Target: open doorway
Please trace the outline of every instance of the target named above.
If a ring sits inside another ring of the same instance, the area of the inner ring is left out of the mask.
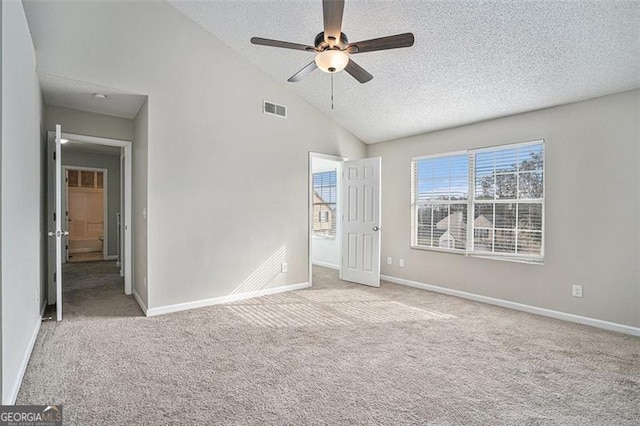
[[[309,257],[310,261],[309,270],[309,283],[313,282],[313,267],[328,268],[340,272],[341,256],[341,197],[340,188],[343,158],[326,154],[310,153],[309,162],[310,187],[309,200],[310,227],[309,232]]]
[[[381,203],[381,157],[375,157],[349,161],[340,157],[310,152],[309,158],[309,283],[313,286],[314,269],[337,270],[337,277],[342,280],[374,287],[380,287]]]
[[[80,290],[93,292],[109,287],[131,295],[132,270],[131,265],[131,213],[132,175],[131,142],[64,133],[57,137],[54,132],[48,132],[50,154],[57,151],[57,155],[49,155],[48,188],[49,229],[57,229],[53,234],[60,235],[61,248],[58,253],[56,238],[50,238],[48,285],[47,298],[50,305],[56,304],[56,316],[59,321],[62,317],[62,298],[75,296],[73,292]],[[62,142],[56,145],[56,139]],[[58,224],[57,217],[61,218]]]

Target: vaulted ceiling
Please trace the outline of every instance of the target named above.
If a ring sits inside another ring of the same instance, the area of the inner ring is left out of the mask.
[[[412,48],[358,54],[352,58],[375,77],[371,82],[360,84],[344,71],[336,74],[334,80],[334,109],[331,109],[330,75],[317,70],[299,83],[287,83],[287,79],[314,59],[314,53],[252,45],[249,40],[256,36],[313,45],[314,38],[322,29],[322,0],[288,1],[169,1],[174,7],[367,143],[373,143],[581,100],[640,87],[640,2],[488,2],[374,1],[346,0],[342,29],[351,42],[406,32],[414,32],[416,40]]]

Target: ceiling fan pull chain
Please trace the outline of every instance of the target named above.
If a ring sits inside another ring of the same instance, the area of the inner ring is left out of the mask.
[[[331,74],[331,108],[333,111],[334,107],[334,76],[332,72]]]

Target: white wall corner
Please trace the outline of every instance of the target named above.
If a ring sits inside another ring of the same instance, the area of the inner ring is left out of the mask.
[[[452,289],[385,275],[381,275],[381,279],[388,282],[407,286],[453,296],[484,303],[525,312],[552,318],[581,324],[640,337],[640,328],[572,314],[524,304],[503,300]]]
[[[145,316],[149,316],[148,309],[146,305],[142,300],[134,288],[132,292],[133,295],[136,301],[142,310],[144,312]]]

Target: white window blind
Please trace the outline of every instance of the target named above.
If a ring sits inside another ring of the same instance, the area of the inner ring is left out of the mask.
[[[466,229],[468,202],[468,158],[466,154],[425,158],[414,161],[413,171],[414,187],[414,217],[416,233],[414,237],[414,244],[418,246],[456,250],[466,250],[467,244],[467,233]]]
[[[544,207],[544,149],[543,140],[530,143],[511,145],[487,149],[416,158],[412,162],[412,247],[434,249],[490,256],[498,256],[541,260],[543,255]]]

